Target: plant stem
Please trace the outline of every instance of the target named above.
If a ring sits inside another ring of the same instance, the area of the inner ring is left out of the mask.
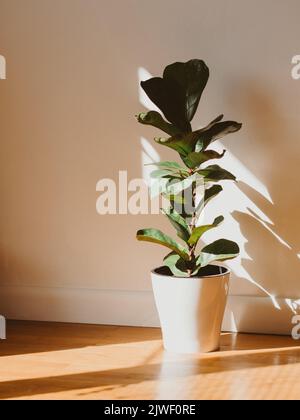
[[[197,217],[196,208],[196,202],[197,184],[195,180],[192,185],[192,206],[193,210],[192,217],[190,225],[189,224],[191,235],[196,226]],[[196,245],[189,245],[189,253],[191,265],[195,257]],[[188,273],[191,278],[193,271],[193,270],[189,268]]]

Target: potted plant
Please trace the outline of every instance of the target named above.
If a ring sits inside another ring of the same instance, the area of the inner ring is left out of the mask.
[[[232,121],[223,121],[223,115],[219,116],[204,128],[193,131],[191,123],[209,78],[209,69],[203,60],[192,60],[186,63],[174,63],[165,68],[162,78],[152,78],[141,83],[143,89],[154,104],[161,110],[162,114],[155,111],[140,114],[136,117],[140,123],[158,128],[167,134],[166,138],[155,138],[157,143],[178,152],[182,163],[172,162],[160,162],[155,165],[159,168],[152,173],[152,177],[160,181],[160,193],[170,202],[169,210],[162,210],[176,230],[183,244],[176,241],[157,229],[146,229],[138,231],[136,239],[159,244],[172,251],[164,258],[164,265],[152,271],[152,281],[155,299],[161,322],[165,349],[181,353],[210,352],[219,349],[221,328],[228,294],[230,270],[214,263],[235,258],[239,253],[239,246],[234,242],[225,239],[221,239],[197,251],[198,246],[205,232],[217,227],[223,222],[224,216],[217,217],[212,224],[203,225],[199,222],[208,202],[222,192],[223,188],[219,183],[226,180],[236,181],[235,176],[216,164],[209,164],[210,160],[221,159],[225,153],[218,153],[210,148],[211,144],[225,135],[239,131],[243,125]],[[199,193],[199,183],[203,188]]]

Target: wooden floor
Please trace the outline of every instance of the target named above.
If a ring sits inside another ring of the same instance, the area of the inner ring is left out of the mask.
[[[300,344],[287,337],[223,334],[222,339],[222,347],[219,353],[200,356],[181,356],[168,354],[163,351],[159,329],[151,329],[36,323],[10,322],[8,328],[8,340],[0,342],[0,399],[168,399],[226,399],[233,400],[258,399],[285,400],[300,399]]]

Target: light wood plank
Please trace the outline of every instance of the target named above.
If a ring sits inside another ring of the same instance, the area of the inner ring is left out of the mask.
[[[63,324],[20,322],[10,322],[8,326],[8,340],[0,342],[0,399],[68,399],[72,400],[83,399],[225,399],[233,400],[246,399],[300,399],[300,350],[299,343],[287,337],[223,334],[221,351],[210,355],[187,356],[169,354],[163,351],[160,330],[151,329]]]

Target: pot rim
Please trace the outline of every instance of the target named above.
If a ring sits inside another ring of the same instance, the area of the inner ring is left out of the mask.
[[[186,281],[187,280],[191,281],[192,280],[206,279],[213,278],[219,278],[231,274],[231,270],[229,268],[222,265],[212,265],[212,264],[208,266],[210,266],[223,268],[226,271],[223,273],[212,275],[203,276],[183,277],[179,277],[172,275],[172,276],[164,274],[161,274],[156,271],[163,267],[158,267],[152,270],[151,273],[152,274],[160,276],[167,278],[173,279]]]

